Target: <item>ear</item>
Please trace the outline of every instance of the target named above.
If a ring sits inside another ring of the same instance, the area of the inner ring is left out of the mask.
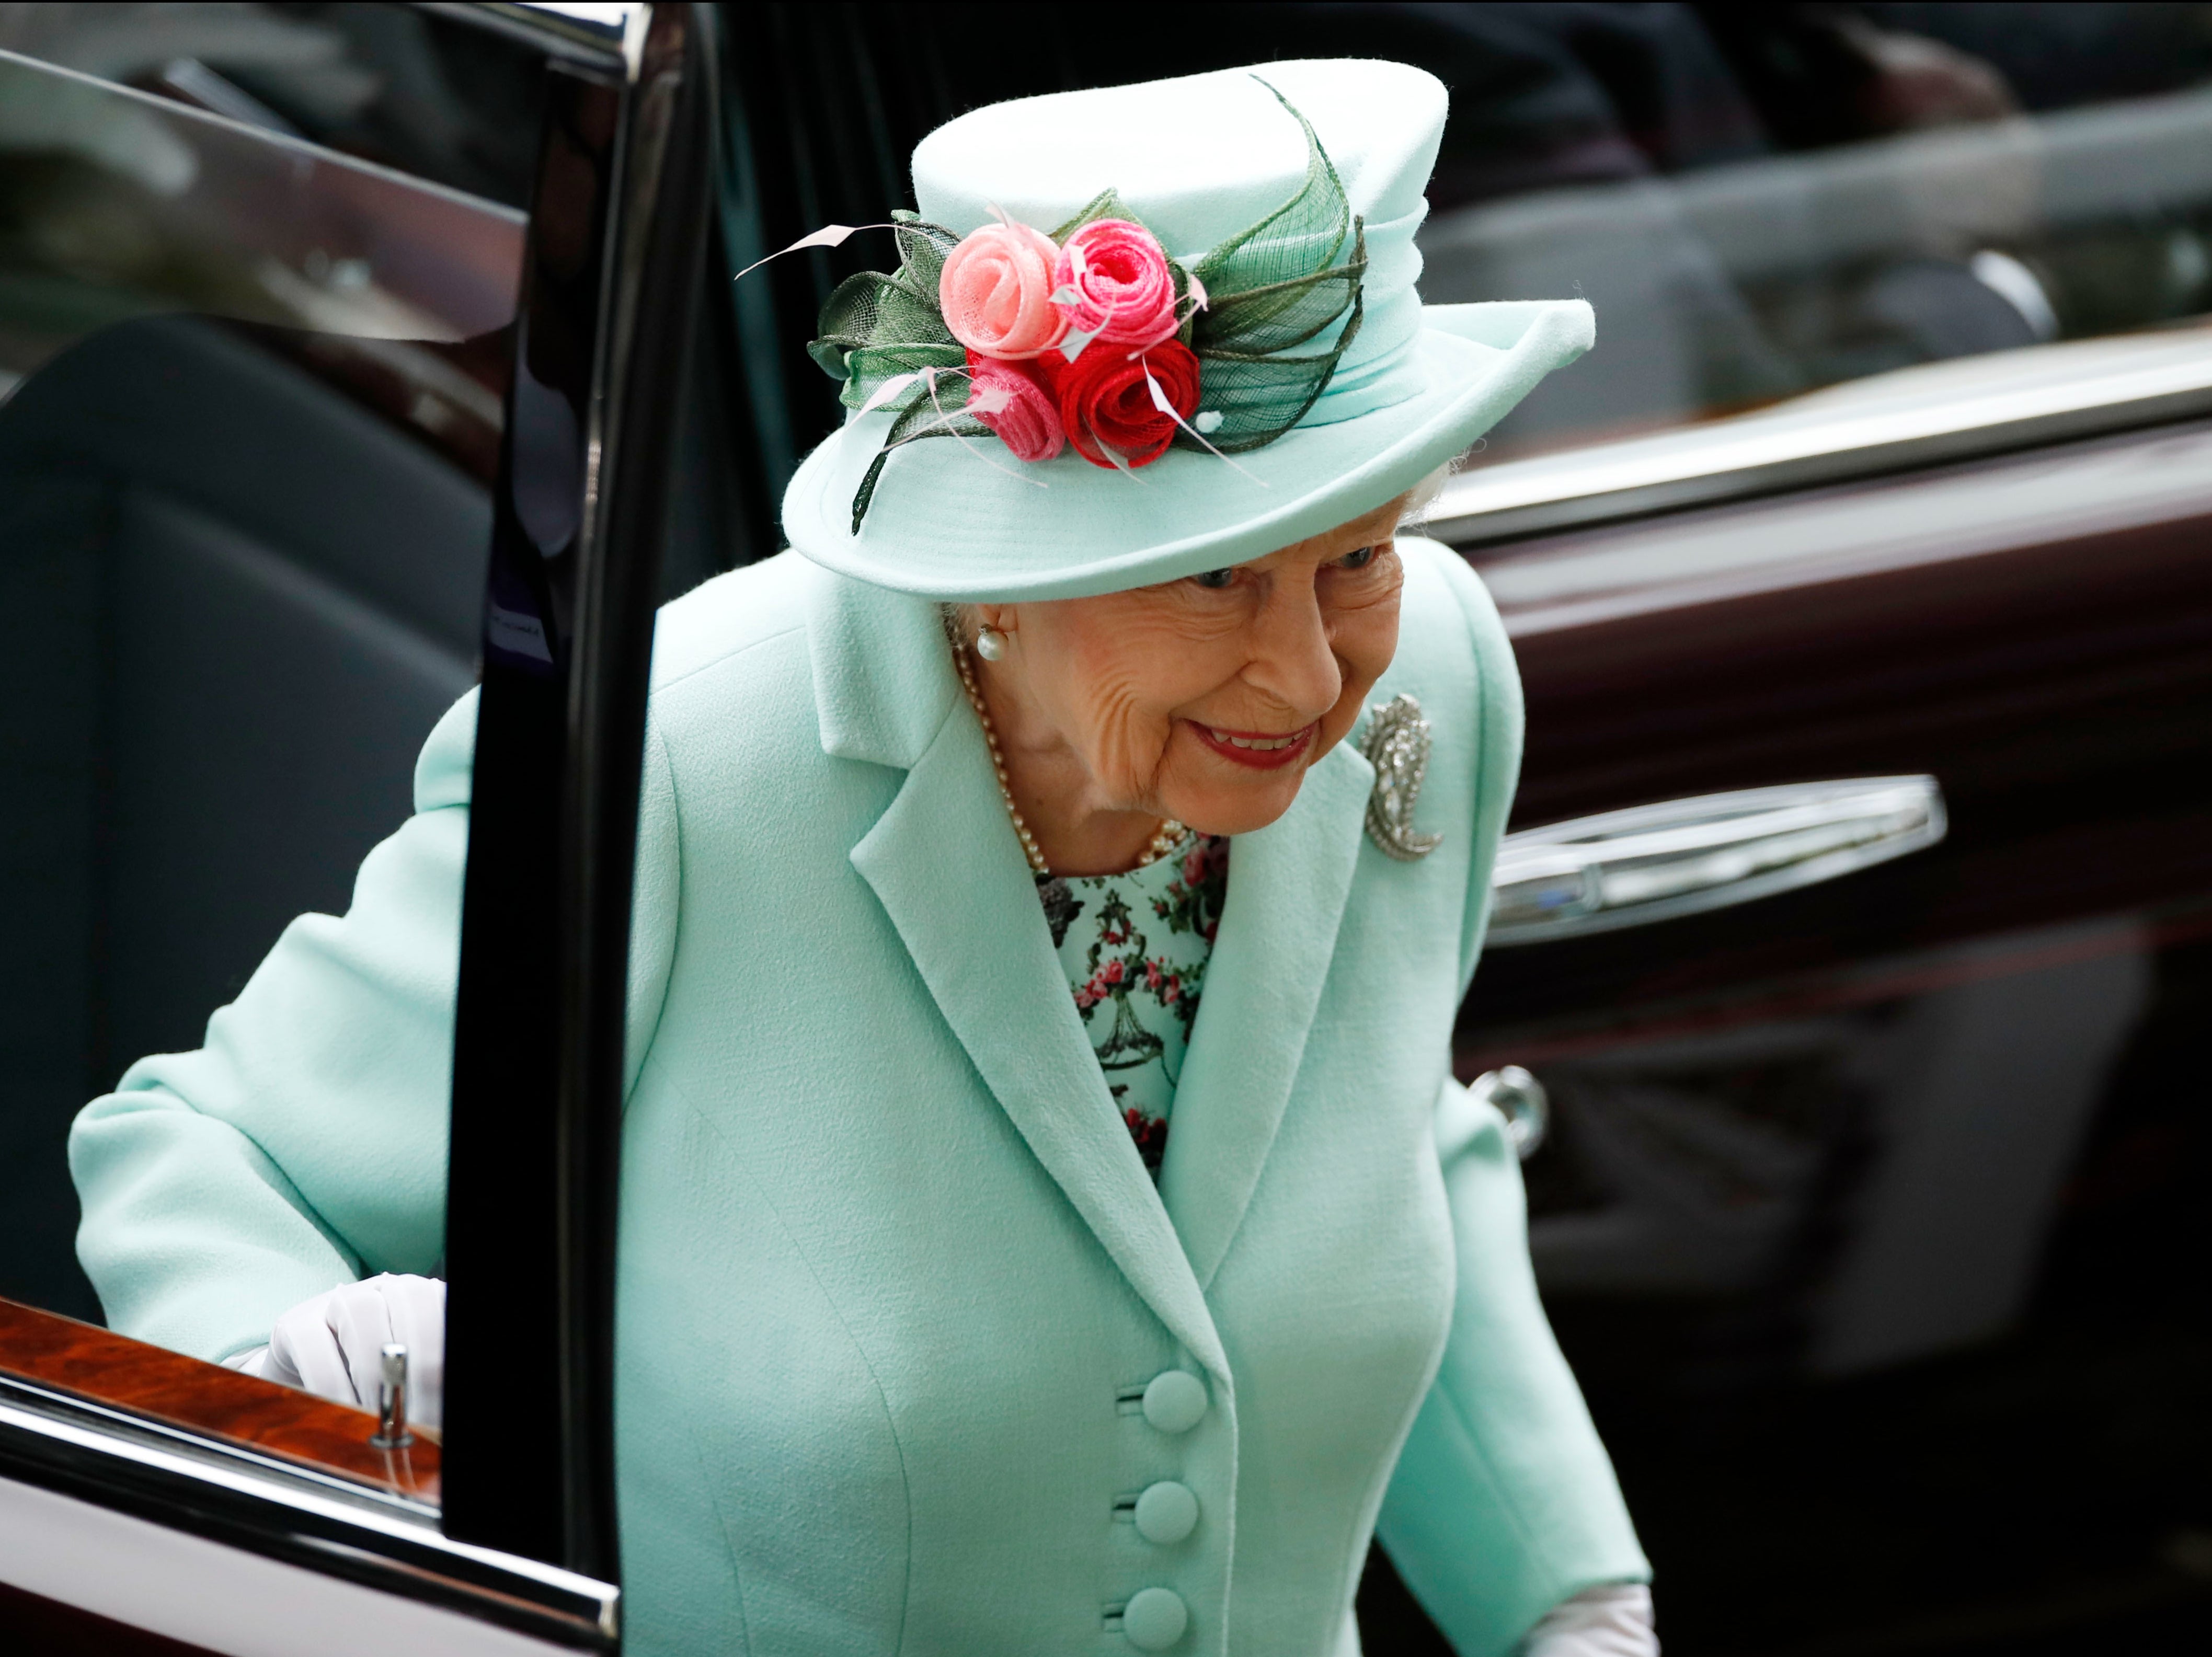
[[[983,604],[969,607],[980,625],[1004,633],[1011,634],[1018,630],[1019,605]]]

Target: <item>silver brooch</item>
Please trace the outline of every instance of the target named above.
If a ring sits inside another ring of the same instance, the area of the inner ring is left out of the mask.
[[[1370,707],[1371,725],[1362,750],[1377,773],[1365,816],[1366,831],[1381,851],[1395,860],[1412,862],[1425,856],[1442,843],[1442,835],[1416,833],[1411,821],[1425,774],[1431,745],[1431,729],[1414,696],[1401,694],[1388,703]]]

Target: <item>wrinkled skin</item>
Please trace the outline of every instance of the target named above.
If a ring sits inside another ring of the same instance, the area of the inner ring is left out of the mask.
[[[1347,735],[1396,649],[1403,569],[1393,543],[1404,497],[1361,518],[1244,565],[1098,598],[968,606],[965,632],[972,640],[979,623],[1006,634],[1008,646],[1000,661],[971,659],[1001,743],[1015,799],[1054,873],[1091,874],[1123,871],[1139,862],[1165,816],[1217,835],[1248,833],[1273,822],[1291,807],[1307,769]]]

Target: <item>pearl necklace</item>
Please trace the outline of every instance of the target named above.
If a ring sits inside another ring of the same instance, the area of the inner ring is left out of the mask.
[[[955,639],[953,646],[956,664],[965,693],[980,721],[1003,802],[1033,872],[1040,877],[1050,876],[1050,869],[1013,797],[1000,740],[976,681],[965,640]],[[1174,818],[1164,819],[1137,866],[1142,868],[1166,856],[1180,845],[1189,831]]]

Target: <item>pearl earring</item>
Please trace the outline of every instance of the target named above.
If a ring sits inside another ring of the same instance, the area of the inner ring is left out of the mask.
[[[976,651],[985,660],[996,661],[1003,659],[1006,651],[1007,641],[1006,634],[998,629],[987,626],[980,628],[975,641]]]

